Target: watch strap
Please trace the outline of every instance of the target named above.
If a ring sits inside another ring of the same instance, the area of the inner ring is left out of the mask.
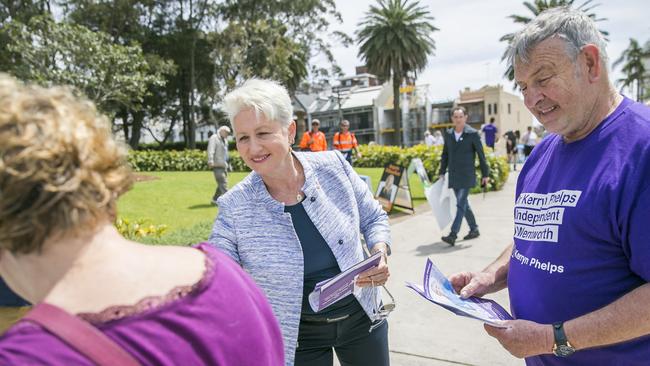
[[[563,326],[563,322],[553,323],[554,340],[556,345],[566,345],[568,342]]]

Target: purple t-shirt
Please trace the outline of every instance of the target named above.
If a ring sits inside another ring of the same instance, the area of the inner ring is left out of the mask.
[[[602,308],[650,280],[650,240],[646,230],[650,222],[650,108],[625,98],[615,111],[582,140],[566,144],[559,135],[550,135],[535,148],[520,173],[516,190],[514,247],[509,266],[508,285],[513,317],[545,324],[569,320]],[[615,345],[578,351],[568,358],[559,358],[551,354],[526,359],[527,365],[647,365],[650,360],[650,335]]]
[[[488,124],[484,126],[483,126],[482,130],[485,135],[485,141],[486,145],[490,147],[494,147],[497,131],[497,127],[492,124]]]
[[[99,318],[106,318],[107,312],[83,316],[143,365],[259,365],[284,366],[284,353],[282,339],[278,323],[266,298],[250,277],[231,259],[209,245],[201,244],[197,247],[207,255],[207,269],[203,277],[197,284],[175,290],[161,302],[158,297],[155,305],[149,306],[146,299],[135,307],[117,307],[109,309],[118,312],[136,311],[132,315],[120,316],[114,320],[99,322]],[[0,365],[36,364],[41,365],[92,365],[91,361],[50,333],[39,326],[27,321],[21,321],[8,330],[0,339]]]

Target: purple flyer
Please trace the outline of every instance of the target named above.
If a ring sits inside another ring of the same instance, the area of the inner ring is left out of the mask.
[[[325,280],[316,284],[314,291],[309,296],[309,302],[312,309],[317,312],[336,302],[354,292],[356,277],[361,273],[371,268],[379,265],[382,253],[378,252],[373,255],[342,272],[333,278]]]
[[[499,321],[512,319],[511,315],[497,303],[492,300],[475,297],[464,299],[457,294],[448,280],[431,261],[427,259],[423,281],[423,285],[416,284],[407,282],[406,285],[413,290],[426,299],[458,315],[477,319],[494,326],[501,327]]]

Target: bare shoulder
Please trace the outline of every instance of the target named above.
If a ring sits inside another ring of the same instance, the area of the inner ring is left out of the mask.
[[[58,283],[54,290],[48,294],[46,301],[63,308],[72,313],[99,313],[113,306],[132,306],[147,298],[167,296],[175,288],[195,285],[201,281],[208,267],[206,253],[191,247],[169,246],[153,246],[133,243],[111,254],[111,260],[105,260],[100,264],[93,266],[86,266],[76,274]]]
[[[180,246],[148,246],[144,249],[150,252],[150,260],[147,267],[149,271],[155,272],[160,281],[161,290],[164,294],[164,288],[182,285],[191,285],[201,280],[206,268],[206,254],[200,250],[192,247]]]

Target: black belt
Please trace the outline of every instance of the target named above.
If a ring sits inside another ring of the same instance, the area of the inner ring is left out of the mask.
[[[326,317],[310,316],[304,316],[306,315],[301,316],[301,321],[313,323],[335,323],[341,321],[350,317],[350,316],[351,315],[348,314],[337,317],[330,318]]]

